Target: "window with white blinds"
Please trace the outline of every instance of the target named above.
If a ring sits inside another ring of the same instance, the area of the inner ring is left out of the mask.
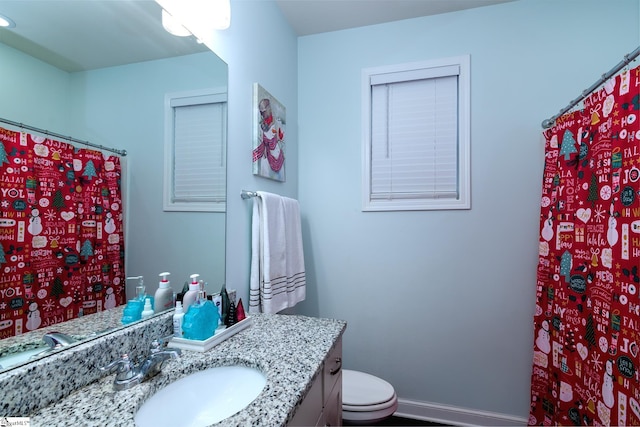
[[[438,61],[407,64],[363,70],[363,211],[453,209],[468,209],[470,205],[469,182],[469,76],[469,57],[465,56]]]
[[[166,118],[164,211],[203,211],[224,212],[226,208],[226,122],[227,98],[225,92],[211,91],[193,93],[167,95],[165,101]]]

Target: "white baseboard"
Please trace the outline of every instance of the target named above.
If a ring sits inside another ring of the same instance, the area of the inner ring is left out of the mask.
[[[505,414],[491,412],[452,406],[428,402],[415,401],[404,399],[398,399],[398,408],[394,415],[407,418],[416,419],[457,426],[527,426],[528,419]]]

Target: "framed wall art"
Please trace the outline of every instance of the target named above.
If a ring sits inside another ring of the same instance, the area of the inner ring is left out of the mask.
[[[258,83],[254,83],[253,94],[254,121],[253,144],[253,174],[278,181],[285,182],[285,147],[286,125],[286,108]]]

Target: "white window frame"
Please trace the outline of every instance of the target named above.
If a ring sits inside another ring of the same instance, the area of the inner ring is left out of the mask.
[[[227,129],[227,91],[226,87],[165,94],[164,109],[165,109],[164,172],[163,211],[218,212],[226,212],[226,197],[220,201],[205,201],[194,199],[175,200],[174,195],[175,161],[175,108],[179,107],[218,103],[222,104],[222,113],[221,146],[225,180],[224,188],[226,192],[226,151]]]
[[[362,211],[444,210],[470,209],[470,55],[465,55],[456,57],[362,69],[362,75],[362,197]],[[457,95],[458,118],[457,135],[457,196],[451,197],[431,198],[427,197],[373,198],[371,194],[372,176],[372,88],[376,81],[388,79],[388,75],[394,74],[393,81],[399,82],[455,75],[449,71],[456,69],[458,86]]]

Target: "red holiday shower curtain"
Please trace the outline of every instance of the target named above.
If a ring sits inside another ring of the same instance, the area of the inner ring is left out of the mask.
[[[120,180],[121,176],[120,159],[115,156],[106,156],[98,151],[76,148],[66,143],[21,132],[16,132],[0,128],[0,338],[5,338],[120,305],[125,301],[123,218]]]
[[[544,132],[546,143],[541,209],[536,313],[534,319],[535,336],[529,425],[640,425],[639,349],[640,343],[640,305],[639,296],[640,276],[640,67],[621,72],[584,100],[584,109],[560,117],[553,128]]]

